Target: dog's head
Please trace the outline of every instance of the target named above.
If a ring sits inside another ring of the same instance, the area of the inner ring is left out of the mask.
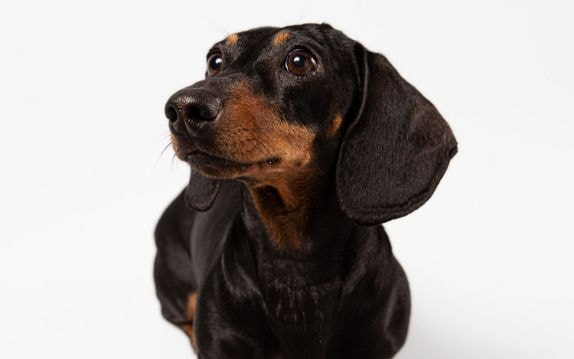
[[[433,193],[457,148],[455,139],[449,127],[432,104],[400,76],[384,56],[371,52],[328,25],[307,24],[280,28],[260,28],[232,35],[214,45],[207,55],[206,79],[175,93],[166,103],[166,114],[169,120],[173,146],[178,157],[190,163],[193,169],[187,196],[188,203],[197,210],[206,210],[211,206],[222,180],[237,179],[252,183],[265,182],[299,173],[312,175],[313,169],[329,173],[330,167],[336,166],[334,173],[337,193],[342,210],[352,219],[361,224],[372,225],[405,215],[422,205]]]

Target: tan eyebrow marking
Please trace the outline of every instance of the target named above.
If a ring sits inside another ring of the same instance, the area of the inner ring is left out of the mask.
[[[235,44],[238,40],[238,35],[235,33],[230,35],[226,38],[226,44],[229,46]]]
[[[288,31],[280,31],[280,32],[276,34],[273,40],[273,42],[275,45],[279,45],[286,41],[287,39],[291,37],[291,33]]]

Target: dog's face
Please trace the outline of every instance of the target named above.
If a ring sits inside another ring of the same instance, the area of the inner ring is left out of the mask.
[[[430,198],[457,149],[456,141],[449,127],[433,105],[400,75],[384,56],[366,50],[362,45],[326,24],[305,24],[281,28],[260,28],[231,35],[213,46],[207,55],[206,79],[175,93],[166,103],[166,114],[169,120],[173,146],[178,157],[190,163],[193,169],[187,196],[189,205],[198,210],[207,210],[215,200],[222,179],[236,178],[249,183],[272,184],[289,178],[303,183],[318,173],[333,175],[338,199],[343,212],[357,223],[372,225],[405,215],[419,207]]]
[[[177,156],[205,175],[217,178],[242,178],[260,180],[273,176],[280,176],[320,164],[329,151],[334,154],[340,141],[339,133],[346,115],[358,92],[358,76],[356,60],[353,55],[354,42],[327,25],[301,25],[284,28],[261,28],[231,35],[211,48],[207,54],[206,79],[175,93],[166,104],[166,113],[169,119],[173,145]]]

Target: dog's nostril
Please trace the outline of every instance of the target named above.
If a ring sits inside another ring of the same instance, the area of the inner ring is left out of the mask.
[[[188,120],[195,121],[210,121],[214,119],[214,117],[211,111],[206,106],[198,105],[190,105],[186,110],[186,117]]]
[[[178,118],[177,114],[177,110],[173,107],[175,106],[168,106],[165,112],[166,114],[166,116],[170,122],[176,122]]]
[[[189,106],[186,112],[186,118],[191,120],[194,119],[201,119],[201,110],[196,106]]]

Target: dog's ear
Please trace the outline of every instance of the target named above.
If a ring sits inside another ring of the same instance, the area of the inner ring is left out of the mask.
[[[208,210],[213,204],[216,198],[220,188],[221,180],[212,179],[204,176],[192,169],[191,170],[190,179],[185,194],[185,200],[187,205],[192,209],[203,212]]]
[[[374,225],[406,215],[421,206],[430,198],[446,170],[450,160],[457,153],[457,143],[451,130],[436,108],[412,86],[404,80],[384,56],[369,51],[357,43],[356,48],[361,84],[356,116],[348,126],[340,150],[336,172],[337,192],[342,210],[354,221],[363,225]]]

